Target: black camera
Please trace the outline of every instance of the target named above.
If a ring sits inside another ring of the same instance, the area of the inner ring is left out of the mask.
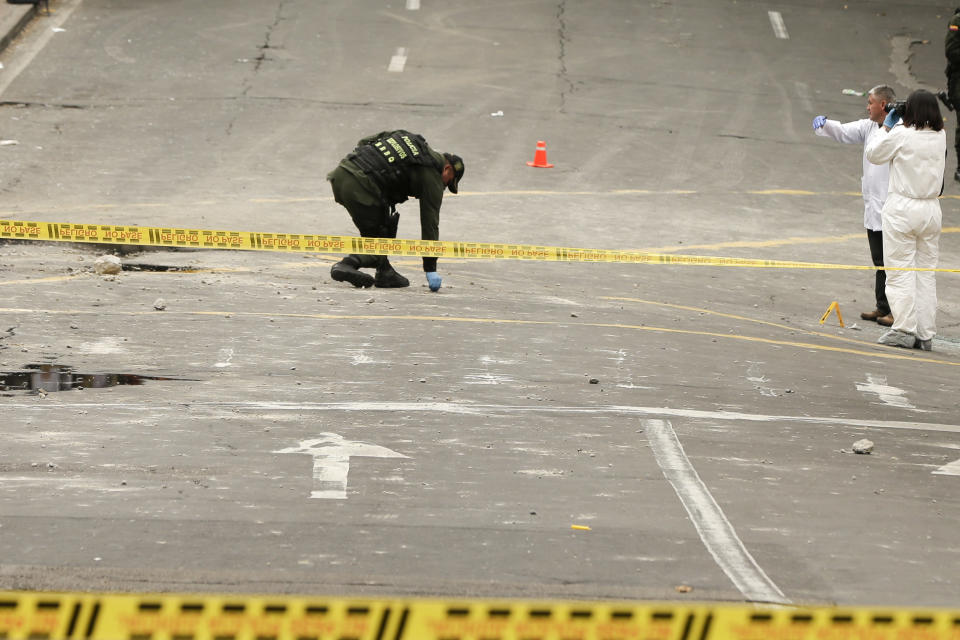
[[[904,113],[905,109],[906,101],[898,101],[894,102],[888,102],[884,107],[884,111],[888,113],[894,110],[902,117]]]

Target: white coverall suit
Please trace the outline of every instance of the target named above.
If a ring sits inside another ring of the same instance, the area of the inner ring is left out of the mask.
[[[938,198],[943,186],[946,146],[946,132],[898,125],[888,132],[883,129],[868,142],[865,151],[866,159],[876,164],[890,162],[890,178],[887,198],[882,211],[884,259],[886,268],[903,267],[936,268],[938,261],[942,214]],[[888,270],[886,292],[894,319],[893,329],[913,335],[922,340],[932,339],[936,331],[935,321],[937,303],[935,273],[931,271],[908,271]]]
[[[860,144],[864,146],[864,152],[862,164],[863,170],[861,181],[861,190],[864,202],[864,227],[869,230],[878,231],[882,230],[881,219],[881,211],[887,195],[889,179],[889,168],[887,162],[879,165],[870,162],[866,156],[866,147],[879,133],[884,131],[881,126],[869,119],[865,119],[844,123],[828,119],[822,127],[814,130],[815,134],[822,137],[828,137],[838,142],[849,144]]]

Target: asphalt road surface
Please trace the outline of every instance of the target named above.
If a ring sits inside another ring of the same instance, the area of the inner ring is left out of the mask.
[[[939,273],[938,334],[931,353],[878,346],[882,328],[858,317],[872,307],[873,271],[441,260],[442,290],[429,293],[417,258],[394,260],[413,285],[402,290],[356,289],[328,277],[335,256],[256,252],[151,250],[122,255],[127,270],[109,278],[92,272],[101,248],[72,244],[0,244],[0,368],[10,388],[0,395],[0,589],[204,591],[732,601],[953,606],[960,600],[960,414],[960,273]],[[842,93],[888,82],[900,93],[943,86],[942,39],[952,6],[932,2],[568,1],[55,0],[0,59],[0,138],[2,197],[0,219],[352,235],[350,216],[332,200],[324,175],[366,134],[401,126],[466,159],[461,194],[444,198],[440,238],[869,265],[859,189],[861,149],[814,137],[809,122],[818,113],[845,121],[865,117],[865,98]],[[960,270],[959,185],[947,178],[940,267]],[[400,237],[419,238],[416,202],[401,205]],[[546,141],[550,169],[529,168],[537,141]],[[870,455],[851,452],[861,438],[875,443]]]

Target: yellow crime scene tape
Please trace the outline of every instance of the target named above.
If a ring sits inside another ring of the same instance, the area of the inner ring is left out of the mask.
[[[360,254],[471,259],[498,259],[577,262],[607,262],[645,264],[821,269],[876,270],[874,265],[851,265],[741,258],[649,253],[644,251],[577,248],[533,245],[354,237],[350,236],[276,233],[71,223],[0,220],[0,239],[211,249],[222,249],[331,254]],[[960,269],[887,268],[889,270],[960,272]]]
[[[957,640],[960,636],[960,610],[850,607],[780,607],[700,603],[562,602],[412,599],[373,599],[308,596],[0,592],[0,637],[9,640],[45,639],[134,640],[595,640],[822,640],[826,639]]]

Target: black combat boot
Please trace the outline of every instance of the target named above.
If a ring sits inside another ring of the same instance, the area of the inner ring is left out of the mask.
[[[400,274],[391,267],[387,269],[377,271],[374,283],[377,288],[397,288],[408,287],[410,283],[408,279]]]
[[[385,264],[378,268],[376,272],[375,286],[379,288],[395,288],[408,287],[410,283],[408,279],[397,272],[390,263],[385,261]]]
[[[374,278],[368,274],[364,273],[359,270],[360,260],[351,254],[334,265],[331,269],[331,276],[334,281],[347,281],[359,288],[365,288],[374,285]]]

